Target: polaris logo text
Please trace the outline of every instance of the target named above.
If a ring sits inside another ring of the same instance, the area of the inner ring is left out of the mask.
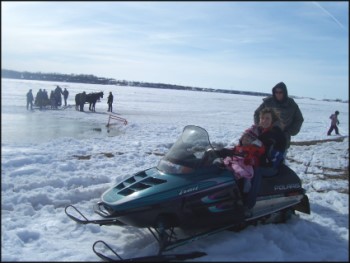
[[[295,189],[299,189],[301,187],[300,184],[288,184],[286,185],[276,185],[274,186],[274,190],[282,190]]]
[[[191,192],[196,191],[198,190],[198,186],[197,186],[190,188],[186,189],[182,189],[179,193],[179,195],[181,195],[186,194]]]

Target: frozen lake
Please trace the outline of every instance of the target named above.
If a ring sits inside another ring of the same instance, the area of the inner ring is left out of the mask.
[[[78,226],[65,215],[64,209],[67,204],[75,204],[89,218],[99,218],[92,212],[92,206],[97,202],[104,191],[133,174],[157,165],[161,158],[160,154],[166,153],[181,133],[185,125],[197,125],[207,129],[211,142],[217,145],[230,146],[237,142],[243,131],[252,124],[254,111],[261,102],[263,97],[187,91],[66,83],[61,84],[71,92],[67,104],[74,105],[74,95],[84,90],[88,93],[102,90],[106,94],[113,90],[115,101],[113,108],[119,116],[127,119],[129,124],[118,123],[107,133],[108,112],[106,96],[96,105],[96,113],[76,111],[74,107],[63,110],[27,111],[25,94],[31,87],[35,95],[39,88],[50,90],[61,83],[2,79],[2,86],[2,194],[2,259],[9,262],[20,261],[46,262],[57,261],[77,261],[94,262],[97,258],[90,247],[95,240],[104,240],[124,257],[151,255],[157,252],[158,244],[151,234],[139,229],[110,226]],[[310,200],[312,215],[299,214],[288,224],[265,225],[246,229],[240,233],[228,231],[200,240],[179,248],[173,252],[204,251],[209,255],[199,260],[210,261],[254,261],[258,259],[264,261],[345,261],[349,259],[348,224],[349,220],[348,139],[336,142],[321,141],[329,138],[326,134],[330,123],[329,116],[337,109],[340,113],[340,133],[348,136],[349,124],[348,103],[328,102],[306,99],[297,99],[305,120],[299,134],[292,139],[296,142],[321,140],[319,144],[307,144],[293,145],[289,150],[287,160],[291,168],[300,176]],[[241,249],[252,243],[259,244],[253,249]]]
[[[18,109],[12,108],[12,112],[5,110],[2,113],[1,134],[3,143],[8,144],[20,144],[49,142],[51,140],[64,137],[69,137],[79,139],[87,138],[92,136],[97,137],[116,136],[122,133],[116,126],[111,126],[108,130],[105,124],[94,121],[81,119],[78,121],[75,119],[62,117],[62,111],[69,111],[73,110],[72,108],[64,110],[38,110],[30,111],[22,110],[26,108],[22,106]],[[106,123],[109,117],[105,117]],[[89,105],[84,105],[86,109]],[[61,112],[61,116],[57,114]]]
[[[151,136],[143,133],[149,125],[155,127],[159,123],[167,123],[166,128],[150,129],[150,132],[160,133],[163,129],[169,137],[178,135],[176,130],[189,124],[193,124],[206,127],[211,135],[219,134],[218,138],[212,137],[213,141],[228,138],[233,142],[238,139],[242,131],[253,122],[252,114],[254,110],[261,102],[263,97],[228,94],[168,90],[128,87],[121,87],[110,85],[101,85],[70,83],[61,83],[37,81],[2,79],[1,107],[2,113],[2,144],[27,144],[49,142],[54,139],[66,137],[79,139],[94,138],[104,138],[126,134],[124,129],[135,130],[134,124],[143,127],[143,132],[138,135]],[[340,111],[340,134],[348,135],[348,103],[316,101],[308,99],[299,99],[298,103],[303,113],[305,121],[301,132],[292,140],[313,140],[327,137],[326,133],[330,123],[329,116],[336,110]],[[31,87],[34,97],[39,89],[45,89],[49,92],[57,87],[67,88],[70,93],[67,102],[70,107],[63,110],[41,110],[36,109],[32,112],[26,110],[26,94]],[[96,105],[96,112],[90,112],[86,103],[84,112],[75,110],[74,95],[83,91],[87,93],[103,91],[105,96]],[[115,102],[113,106],[113,113],[119,112],[119,116],[127,119],[130,123],[125,126],[120,122],[108,129],[105,127],[108,121],[107,102],[107,97],[110,91],[113,91]],[[314,115],[316,111],[318,115],[316,119]],[[310,134],[310,130],[316,131]]]

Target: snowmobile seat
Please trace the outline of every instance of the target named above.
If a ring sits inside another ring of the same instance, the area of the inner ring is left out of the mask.
[[[278,173],[274,176],[270,177],[263,177],[260,192],[259,196],[260,195],[266,195],[290,192],[302,189],[302,186],[301,181],[297,174],[294,171],[284,164],[282,164],[279,169]]]

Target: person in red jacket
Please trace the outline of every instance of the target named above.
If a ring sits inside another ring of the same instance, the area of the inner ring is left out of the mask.
[[[251,214],[251,210],[254,206],[256,202],[256,198],[261,186],[262,177],[270,177],[275,175],[278,173],[278,169],[284,159],[284,154],[287,148],[287,140],[280,126],[284,124],[281,121],[278,111],[272,108],[265,108],[260,111],[259,124],[252,127],[256,130],[257,140],[260,140],[265,149],[265,153],[259,156],[259,165],[254,167],[254,175],[252,179],[250,191],[244,197],[244,203],[247,216]],[[276,123],[280,123],[277,126]]]
[[[254,171],[253,176],[250,181],[246,180],[243,191],[243,199],[245,214],[247,217],[251,215],[251,209],[255,206],[257,194],[258,194],[261,187],[261,182],[263,177],[270,177],[277,174],[280,165],[284,159],[284,154],[287,148],[287,140],[280,126],[282,125],[278,111],[272,108],[263,108],[259,114],[259,123],[253,125],[243,133],[239,141],[239,144],[231,149],[224,148],[218,153],[220,157],[226,157],[224,161],[226,160],[225,164],[230,168],[237,164],[237,162],[230,163],[230,156],[234,157],[238,155],[245,159],[242,166],[252,166]],[[246,182],[249,182],[248,190],[247,188]]]

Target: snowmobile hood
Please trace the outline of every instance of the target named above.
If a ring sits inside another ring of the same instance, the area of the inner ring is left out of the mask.
[[[163,203],[172,200],[185,197],[205,191],[228,185],[235,183],[232,173],[213,166],[212,169],[206,169],[206,171],[183,175],[173,174],[167,174],[162,172],[155,167],[149,169],[138,173],[124,181],[107,190],[101,197],[103,202],[108,206],[112,207],[115,212],[121,212],[130,209],[145,207]]]
[[[114,211],[119,211],[131,208],[147,206],[160,203],[190,195],[227,184],[231,184],[235,183],[232,173],[220,167],[214,163],[218,157],[210,143],[208,134],[206,130],[198,126],[190,125],[185,127],[183,133],[173,145],[165,156],[159,162],[158,166],[138,173],[132,176],[108,190],[102,196],[102,201]]]

